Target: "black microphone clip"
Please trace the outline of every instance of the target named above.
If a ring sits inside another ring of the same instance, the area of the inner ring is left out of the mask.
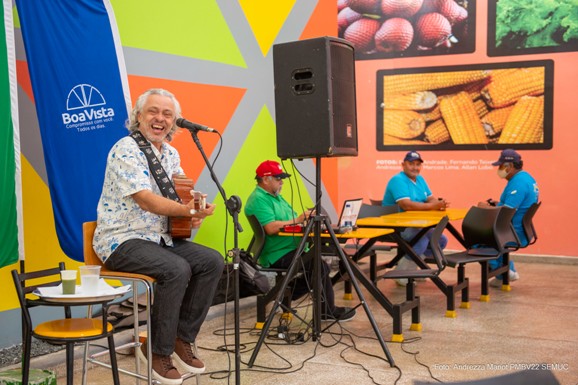
[[[216,130],[207,126],[206,126],[189,121],[183,118],[178,118],[176,121],[176,125],[179,127],[187,129],[192,132],[194,133],[198,131],[212,132],[216,132]]]

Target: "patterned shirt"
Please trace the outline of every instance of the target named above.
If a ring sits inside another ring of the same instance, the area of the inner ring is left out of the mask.
[[[168,217],[151,213],[140,208],[131,195],[140,191],[149,190],[158,195],[162,195],[154,178],[150,173],[146,157],[132,137],[128,136],[119,140],[112,148],[108,155],[105,176],[102,193],[97,208],[97,226],[94,237],[93,246],[99,258],[105,261],[120,244],[131,239],[141,239],[160,243],[161,237],[167,245],[172,246],[172,239],[168,231]],[[154,153],[160,160],[166,174],[170,177],[175,174],[184,174],[180,164],[180,157],[176,149],[167,143],[163,143],[160,152],[152,145]]]

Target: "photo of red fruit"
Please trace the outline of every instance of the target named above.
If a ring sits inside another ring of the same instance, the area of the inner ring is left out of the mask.
[[[468,16],[467,11],[452,0],[436,0],[438,7],[438,12],[448,19],[451,25],[455,25],[464,21]]]
[[[381,5],[381,9],[383,16],[390,17],[400,17],[409,18],[415,15],[419,11],[423,4],[423,0],[382,0]]]
[[[369,18],[361,18],[350,25],[344,32],[344,38],[350,42],[354,47],[357,50],[364,52],[373,50],[375,47],[374,36],[380,27],[381,23],[377,20]]]
[[[337,21],[338,19],[338,29],[340,34],[345,31],[346,28],[354,22],[362,18],[363,16],[362,14],[355,11],[348,7],[347,7],[339,11]]]
[[[382,0],[348,0],[348,6],[355,11],[362,14],[379,14]]]
[[[475,52],[475,18],[476,0],[338,0],[338,36],[351,42],[355,49],[356,60],[378,59],[392,57],[401,57],[420,56]]]
[[[440,13],[433,12],[420,16],[415,25],[416,31],[416,39],[419,49],[431,49],[443,44],[450,38],[452,30],[450,22]]]
[[[375,46],[378,51],[387,52],[400,52],[406,50],[411,44],[414,34],[413,26],[409,21],[403,18],[392,18],[385,21],[375,35]]]

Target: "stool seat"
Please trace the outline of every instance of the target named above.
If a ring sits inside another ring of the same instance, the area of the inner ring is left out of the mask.
[[[45,322],[38,325],[34,330],[37,335],[49,338],[57,338],[61,339],[76,338],[75,339],[95,336],[103,334],[102,326],[102,322],[100,319],[78,318],[71,318],[69,319],[62,319]],[[112,332],[113,328],[111,323],[107,322],[107,332]]]

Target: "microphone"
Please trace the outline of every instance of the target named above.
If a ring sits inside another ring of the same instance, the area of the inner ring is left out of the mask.
[[[216,132],[216,130],[212,128],[199,124],[189,121],[183,118],[178,118],[176,121],[176,125],[179,127],[187,129],[192,132],[202,131],[209,132]]]

